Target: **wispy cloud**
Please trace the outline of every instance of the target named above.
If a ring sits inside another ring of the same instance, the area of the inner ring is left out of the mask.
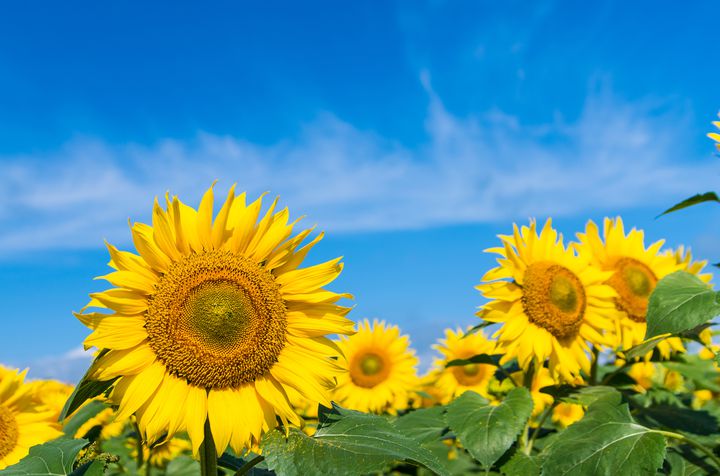
[[[298,137],[268,146],[255,144],[239,138],[202,132],[190,140],[163,139],[152,145],[114,145],[92,138],[76,139],[54,154],[0,157],[0,248],[5,252],[62,247],[97,247],[103,237],[119,243],[127,242],[126,218],[148,219],[150,199],[169,190],[194,203],[211,182],[219,177],[226,186],[234,182],[253,195],[269,190],[321,228],[342,232],[432,227],[448,224],[519,219],[535,215],[568,215],[605,210],[615,212],[639,206],[663,206],[677,198],[714,186],[720,166],[714,159],[677,160],[687,155],[688,132],[683,111],[665,109],[647,101],[627,102],[601,91],[590,93],[578,118],[570,122],[558,117],[553,123],[528,125],[519,118],[496,110],[461,118],[448,111],[431,87],[427,74],[422,75],[430,102],[425,120],[427,139],[422,146],[412,148],[371,131],[361,130],[329,113],[306,126]]]
[[[39,357],[30,361],[14,362],[7,363],[12,367],[23,368],[29,368],[29,378],[34,379],[53,379],[68,383],[76,383],[82,376],[89,366],[92,359],[92,351],[85,351],[81,346],[59,355]]]

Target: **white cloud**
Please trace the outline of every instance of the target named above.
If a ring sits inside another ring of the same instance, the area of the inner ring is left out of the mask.
[[[89,366],[92,360],[93,351],[86,351],[81,347],[70,350],[62,355],[40,357],[30,361],[24,362],[14,362],[10,366],[21,368],[29,368],[29,373],[28,375],[30,379],[52,379],[74,384],[81,378]]]
[[[362,131],[328,113],[307,125],[299,137],[268,146],[254,144],[239,138],[203,133],[188,141],[166,139],[149,146],[134,144],[112,145],[90,138],[75,139],[58,152],[40,156],[0,157],[0,249],[7,253],[22,250],[98,247],[103,237],[117,243],[128,243],[127,219],[148,219],[151,199],[169,190],[195,205],[210,182],[221,178],[221,191],[234,182],[253,196],[267,190],[280,195],[295,215],[306,214],[308,223],[318,223],[322,229],[343,232],[431,227],[448,224],[521,219],[535,215],[568,215],[606,210],[614,212],[639,206],[663,206],[696,191],[712,188],[720,168],[709,152],[706,160],[680,161],[687,153],[682,144],[689,138],[683,112],[665,110],[647,102],[626,103],[604,92],[590,94],[578,119],[567,123],[561,117],[549,124],[525,125],[520,118],[497,111],[461,118],[449,112],[431,88],[427,74],[421,77],[431,99],[425,121],[428,139],[421,147],[411,148],[370,131]]]

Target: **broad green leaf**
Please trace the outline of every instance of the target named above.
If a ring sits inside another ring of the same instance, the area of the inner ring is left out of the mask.
[[[570,403],[580,404],[585,406],[589,405],[598,399],[617,392],[613,387],[601,385],[589,386],[573,386],[566,384],[548,386],[541,388],[540,392],[551,395],[555,399]]]
[[[540,472],[540,466],[536,458],[527,455],[521,451],[516,451],[514,455],[500,468],[502,474],[506,476],[539,476]]]
[[[717,301],[717,294],[705,283],[696,276],[683,271],[677,271],[660,280],[650,297],[647,315],[647,329],[645,338],[648,339],[666,333],[677,334],[694,328],[705,323],[720,313],[720,305]]]
[[[448,473],[436,456],[413,439],[403,434],[385,417],[346,410],[336,406],[332,410],[321,413],[319,426],[315,436],[310,437],[298,430],[291,430],[286,438],[283,432],[275,430],[266,434],[261,444],[268,468],[280,475],[360,475],[382,470],[393,462],[403,461],[426,467],[436,473],[443,475]]]
[[[689,207],[698,204],[712,201],[716,202],[720,202],[720,199],[715,192],[708,192],[701,194],[697,194],[682,201],[671,207],[656,217],[657,218],[675,211]]]
[[[93,398],[103,393],[113,384],[116,379],[105,381],[97,381],[89,379],[89,368],[74,389],[74,390],[66,402],[59,417],[60,421],[64,420],[84,404],[88,400]],[[106,354],[108,351],[104,349],[98,353],[95,359],[96,360]]]
[[[64,433],[70,437],[74,437],[81,426],[104,410],[109,407],[104,403],[99,401],[92,401],[78,410],[63,426]],[[85,437],[85,435],[78,435],[81,437]]]
[[[503,401],[499,405],[493,406],[488,404],[486,400],[475,392],[467,391],[447,406],[446,421],[461,443],[484,468],[490,468],[510,447],[523,429],[532,412],[533,404],[530,394],[527,389],[521,387],[511,390]]]
[[[4,476],[57,475],[70,475],[73,471],[73,464],[79,452],[88,442],[83,439],[71,439],[63,437],[43,444],[30,447],[29,454],[16,464],[4,469],[0,471],[0,475]]]
[[[670,476],[701,476],[709,474],[717,470],[715,467],[709,467],[704,469],[692,463],[682,456],[673,450],[669,450],[666,456],[666,466],[669,466],[669,470],[664,473]]]
[[[456,359],[449,361],[446,365],[446,367],[461,366],[472,364],[484,364],[496,366],[500,366],[499,362],[503,355],[499,354],[490,355],[488,354],[479,354],[465,359]]]
[[[393,423],[394,427],[403,434],[421,443],[438,440],[447,429],[444,417],[445,408],[441,406],[436,406],[430,408],[415,410],[397,418]]]
[[[616,392],[598,399],[591,405],[583,418],[560,433],[556,440],[543,451],[542,474],[550,476],[619,475],[654,475],[663,462],[665,451],[665,440],[663,436],[634,422],[626,404],[621,404],[620,394]]]
[[[468,453],[460,448],[446,444],[446,442],[438,440],[423,445],[435,455],[442,463],[448,475],[453,476],[465,476],[469,474],[476,474],[479,468],[478,464],[474,461]],[[423,468],[418,468],[418,476],[428,476],[435,473]]]
[[[653,427],[660,427],[690,433],[701,435],[708,435],[720,433],[720,428],[718,428],[718,421],[713,415],[706,411],[661,404],[662,405],[655,405],[645,408],[638,408],[639,415],[637,415],[637,419]]]
[[[95,460],[82,465],[72,472],[70,476],[104,476],[107,464],[105,461],[99,460]]]

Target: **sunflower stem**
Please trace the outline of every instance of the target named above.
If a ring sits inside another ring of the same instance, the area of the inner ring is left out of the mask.
[[[521,433],[518,440],[518,447],[527,454],[529,454],[528,443],[529,431],[531,418],[529,418],[525,425],[524,429]],[[530,364],[523,377],[523,386],[528,389],[529,392],[532,392],[532,385],[534,377],[535,371],[535,361],[531,360]]]
[[[713,462],[720,469],[720,458],[715,454],[713,450],[709,448],[697,441],[691,438],[684,434],[660,430],[650,430],[651,432],[659,434],[669,438],[673,438],[679,440],[688,444],[694,447],[707,455]]]
[[[265,459],[263,455],[259,455],[247,462],[240,468],[236,471],[235,476],[241,476],[245,475],[255,466],[261,462]]]
[[[136,460],[137,470],[139,471],[143,465],[144,461],[144,451],[143,444],[139,427],[137,421],[134,421],[133,423],[136,434],[136,453],[137,451]]]
[[[597,379],[599,359],[599,349],[595,346],[593,346],[592,351],[592,360],[589,379],[589,385],[597,385]]]
[[[200,447],[200,456],[201,476],[217,476],[218,473],[217,468],[217,454],[210,426],[209,418],[207,418],[204,427],[204,440]]]

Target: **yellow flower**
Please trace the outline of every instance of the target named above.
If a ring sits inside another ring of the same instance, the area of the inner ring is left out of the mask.
[[[631,365],[627,373],[636,382],[635,389],[639,392],[643,393],[648,390],[653,386],[653,380],[658,373],[655,364],[651,362],[638,362]]]
[[[698,409],[702,408],[706,404],[711,401],[715,398],[712,391],[705,389],[700,389],[702,390],[697,390],[693,392],[693,396],[692,407],[694,409]]]
[[[441,358],[435,360],[434,364],[437,374],[437,379],[435,385],[439,390],[442,397],[442,403],[446,403],[469,390],[471,390],[489,399],[488,386],[496,370],[495,366],[487,364],[469,364],[461,366],[445,367],[449,362],[459,359],[467,359],[479,354],[493,354],[495,350],[495,343],[487,339],[482,330],[468,335],[459,330],[445,329],[445,338],[432,347],[441,353]]]
[[[552,421],[562,428],[565,428],[578,421],[584,416],[585,411],[582,405],[572,403],[560,402],[553,410]]]
[[[418,361],[413,350],[409,348],[409,340],[407,336],[401,336],[398,326],[390,326],[376,320],[372,324],[366,319],[358,324],[358,332],[350,337],[344,337],[337,343],[345,355],[348,372],[338,377],[338,383],[333,397],[342,405],[355,410],[375,412],[394,412],[408,407],[412,389],[418,384],[417,369]]]
[[[498,338],[498,352],[504,354],[502,364],[516,357],[520,367],[527,371],[535,361],[534,368],[541,368],[546,360],[552,375],[571,382],[581,371],[590,372],[590,345],[603,345],[608,341],[603,335],[604,330],[611,328],[612,298],[616,294],[605,282],[611,274],[596,269],[564,246],[562,236],[555,231],[549,218],[538,235],[535,221],[531,221],[530,227],[515,228],[512,236],[501,235],[502,246],[486,250],[500,255],[499,266],[486,273],[477,289],[490,301],[478,314],[483,320],[503,324],[493,337]]]
[[[288,209],[276,212],[276,199],[259,221],[262,197],[247,206],[244,193],[236,197],[233,185],[213,221],[213,188],[206,192],[197,211],[177,199],[166,196],[166,210],[155,201],[151,226],[137,222],[130,228],[138,255],[108,246],[114,271],[102,277],[115,287],[92,295],[88,307],[107,308],[113,313],[77,313],[77,317],[93,331],[85,341],[85,346],[108,350],[93,363],[89,374],[96,380],[116,379],[111,397],[119,406],[117,420],[123,421],[135,413],[143,440],[151,445],[186,429],[196,455],[204,437],[204,426],[207,420],[219,455],[230,445],[238,454],[259,441],[263,433],[277,426],[277,416],[286,424],[302,424],[289,402],[285,388],[293,388],[310,400],[330,406],[329,391],[342,368],[337,364],[338,349],[325,335],[351,333],[353,323],[344,317],[350,309],[336,304],[344,296],[322,288],[338,276],[343,266],[338,259],[306,268],[299,268],[309,250],[322,238],[322,234],[300,248],[312,229],[291,237],[296,222],[288,223]]]
[[[615,339],[614,346],[628,349],[642,342],[645,337],[648,300],[658,281],[665,276],[680,269],[673,256],[659,252],[665,240],[658,241],[646,248],[644,244],[644,232],[633,228],[626,236],[622,220],[619,216],[616,220],[605,218],[603,238],[601,238],[597,225],[589,220],[585,233],[578,233],[579,242],[576,246],[580,254],[600,269],[613,273],[607,282],[618,293],[613,310],[615,326]],[[660,342],[657,347],[662,356],[667,358],[672,351],[685,351],[680,338],[670,338]]]
[[[715,141],[716,141],[716,147],[720,152],[720,134],[719,134],[715,132],[711,132],[706,135]],[[720,129],[720,121],[714,121],[713,124],[716,128]],[[720,113],[719,116],[720,118]]]
[[[67,400],[73,392],[73,386],[54,380],[37,380],[28,382],[34,399],[48,410],[52,410],[54,419],[57,421],[64,406]]]
[[[36,400],[31,385],[24,383],[24,379],[27,371],[20,372],[0,367],[0,469],[15,464],[28,454],[30,447],[56,438],[62,435],[57,422],[55,412]]]
[[[682,270],[695,275],[704,282],[709,283],[713,277],[711,273],[701,273],[707,264],[707,260],[697,261],[693,261],[691,252],[689,248],[687,249],[681,245],[675,250],[668,250],[664,253],[673,256],[678,267]]]
[[[117,420],[115,411],[111,408],[102,409],[96,416],[90,418],[78,428],[75,434],[75,438],[86,438],[90,431],[98,427],[100,428],[98,439],[105,440],[121,435],[126,426],[131,421],[127,420]]]

